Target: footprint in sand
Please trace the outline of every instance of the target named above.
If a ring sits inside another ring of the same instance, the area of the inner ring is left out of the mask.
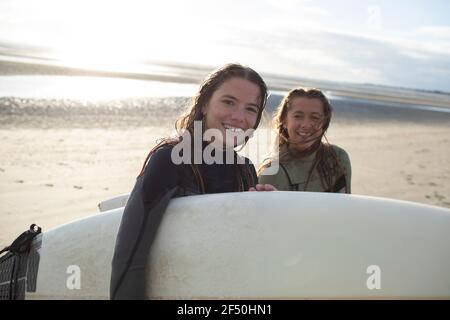
[[[418,150],[417,150],[414,152],[418,154],[422,153],[426,153],[430,152],[430,150],[426,148]]]
[[[434,191],[434,197],[440,201],[441,201],[447,197],[444,196],[439,194],[438,192]]]
[[[407,174],[406,179],[409,185],[415,185],[415,183],[413,181],[413,177],[412,175],[408,175]]]

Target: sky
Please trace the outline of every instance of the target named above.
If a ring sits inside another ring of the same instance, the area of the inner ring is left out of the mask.
[[[50,49],[44,54],[61,59],[69,64],[97,67],[104,66],[118,66],[137,61],[167,61],[216,67],[228,62],[238,62],[249,65],[258,71],[313,79],[360,83],[369,83],[420,89],[450,91],[450,1],[426,0],[367,1],[329,0],[232,0],[225,1],[205,0],[34,0],[0,0],[0,45],[28,46]]]

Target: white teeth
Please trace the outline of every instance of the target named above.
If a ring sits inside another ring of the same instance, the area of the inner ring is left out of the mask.
[[[236,133],[240,133],[244,131],[243,129],[235,127],[228,125],[224,125],[225,129],[228,130],[229,130]]]

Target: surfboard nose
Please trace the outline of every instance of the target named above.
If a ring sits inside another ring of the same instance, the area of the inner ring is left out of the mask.
[[[123,194],[103,201],[98,204],[99,211],[102,212],[111,210],[119,208],[125,207],[129,197],[129,193],[127,194]]]

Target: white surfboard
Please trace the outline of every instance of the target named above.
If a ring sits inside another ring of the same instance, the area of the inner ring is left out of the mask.
[[[149,270],[148,298],[295,298],[450,298],[450,210],[416,203],[353,195],[320,193],[286,192],[244,192],[184,197],[172,200],[165,214],[152,249]],[[40,257],[35,292],[26,292],[26,299],[108,299],[112,255],[123,208],[118,208],[88,217],[45,232],[35,240]]]

